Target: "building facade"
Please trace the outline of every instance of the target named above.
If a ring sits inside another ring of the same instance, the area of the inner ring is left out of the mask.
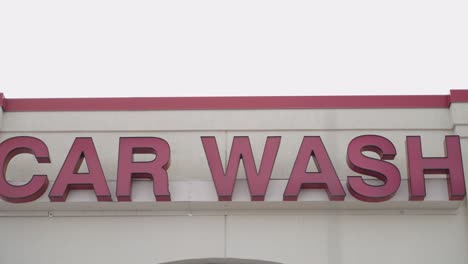
[[[274,97],[43,99],[7,99],[1,96],[0,158],[3,174],[0,180],[0,263],[200,263],[274,263],[295,264],[318,263],[336,264],[391,263],[468,263],[468,223],[465,176],[468,169],[468,90],[453,90],[450,95]]]

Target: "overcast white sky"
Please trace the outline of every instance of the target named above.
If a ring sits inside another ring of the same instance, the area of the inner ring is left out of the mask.
[[[277,1],[273,0],[199,1],[140,1],[92,0],[68,1],[60,0],[8,1],[0,0],[0,90],[7,98],[30,97],[96,97],[274,95],[401,94],[448,94],[450,89],[468,89],[468,1],[395,0],[391,1]]]

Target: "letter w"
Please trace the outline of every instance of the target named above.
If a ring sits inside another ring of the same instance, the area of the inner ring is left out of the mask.
[[[242,159],[252,201],[263,201],[264,199],[275,161],[280,143],[281,137],[277,136],[267,138],[259,171],[257,172],[255,161],[253,155],[249,137],[245,136],[237,136],[233,138],[229,160],[227,165],[226,174],[224,171],[215,137],[209,136],[207,137],[201,137],[202,142],[217,193],[219,201],[231,201],[241,158]]]

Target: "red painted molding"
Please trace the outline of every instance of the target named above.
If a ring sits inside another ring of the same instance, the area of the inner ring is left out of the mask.
[[[464,102],[468,102],[468,90],[451,90],[450,93],[450,101],[451,103]]]
[[[388,108],[448,108],[451,102],[468,102],[468,90],[452,90],[450,95],[400,95],[378,96],[275,96],[253,97],[175,97],[131,98],[59,98],[37,99],[6,99],[0,93],[0,105],[5,112],[38,111],[133,111],[156,110],[199,110],[264,109],[345,109]]]

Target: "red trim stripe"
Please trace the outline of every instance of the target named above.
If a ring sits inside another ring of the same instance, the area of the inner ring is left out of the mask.
[[[256,97],[172,97],[150,98],[59,98],[37,99],[6,99],[0,93],[0,104],[5,112],[38,111],[129,111],[152,110],[215,110],[268,109],[338,109],[393,108],[448,108],[451,102],[468,102],[468,90],[453,90],[450,95],[401,95],[379,96],[278,96]]]
[[[450,101],[451,103],[455,103],[460,102],[458,103],[464,102],[468,102],[468,90],[451,90],[450,97]]]

